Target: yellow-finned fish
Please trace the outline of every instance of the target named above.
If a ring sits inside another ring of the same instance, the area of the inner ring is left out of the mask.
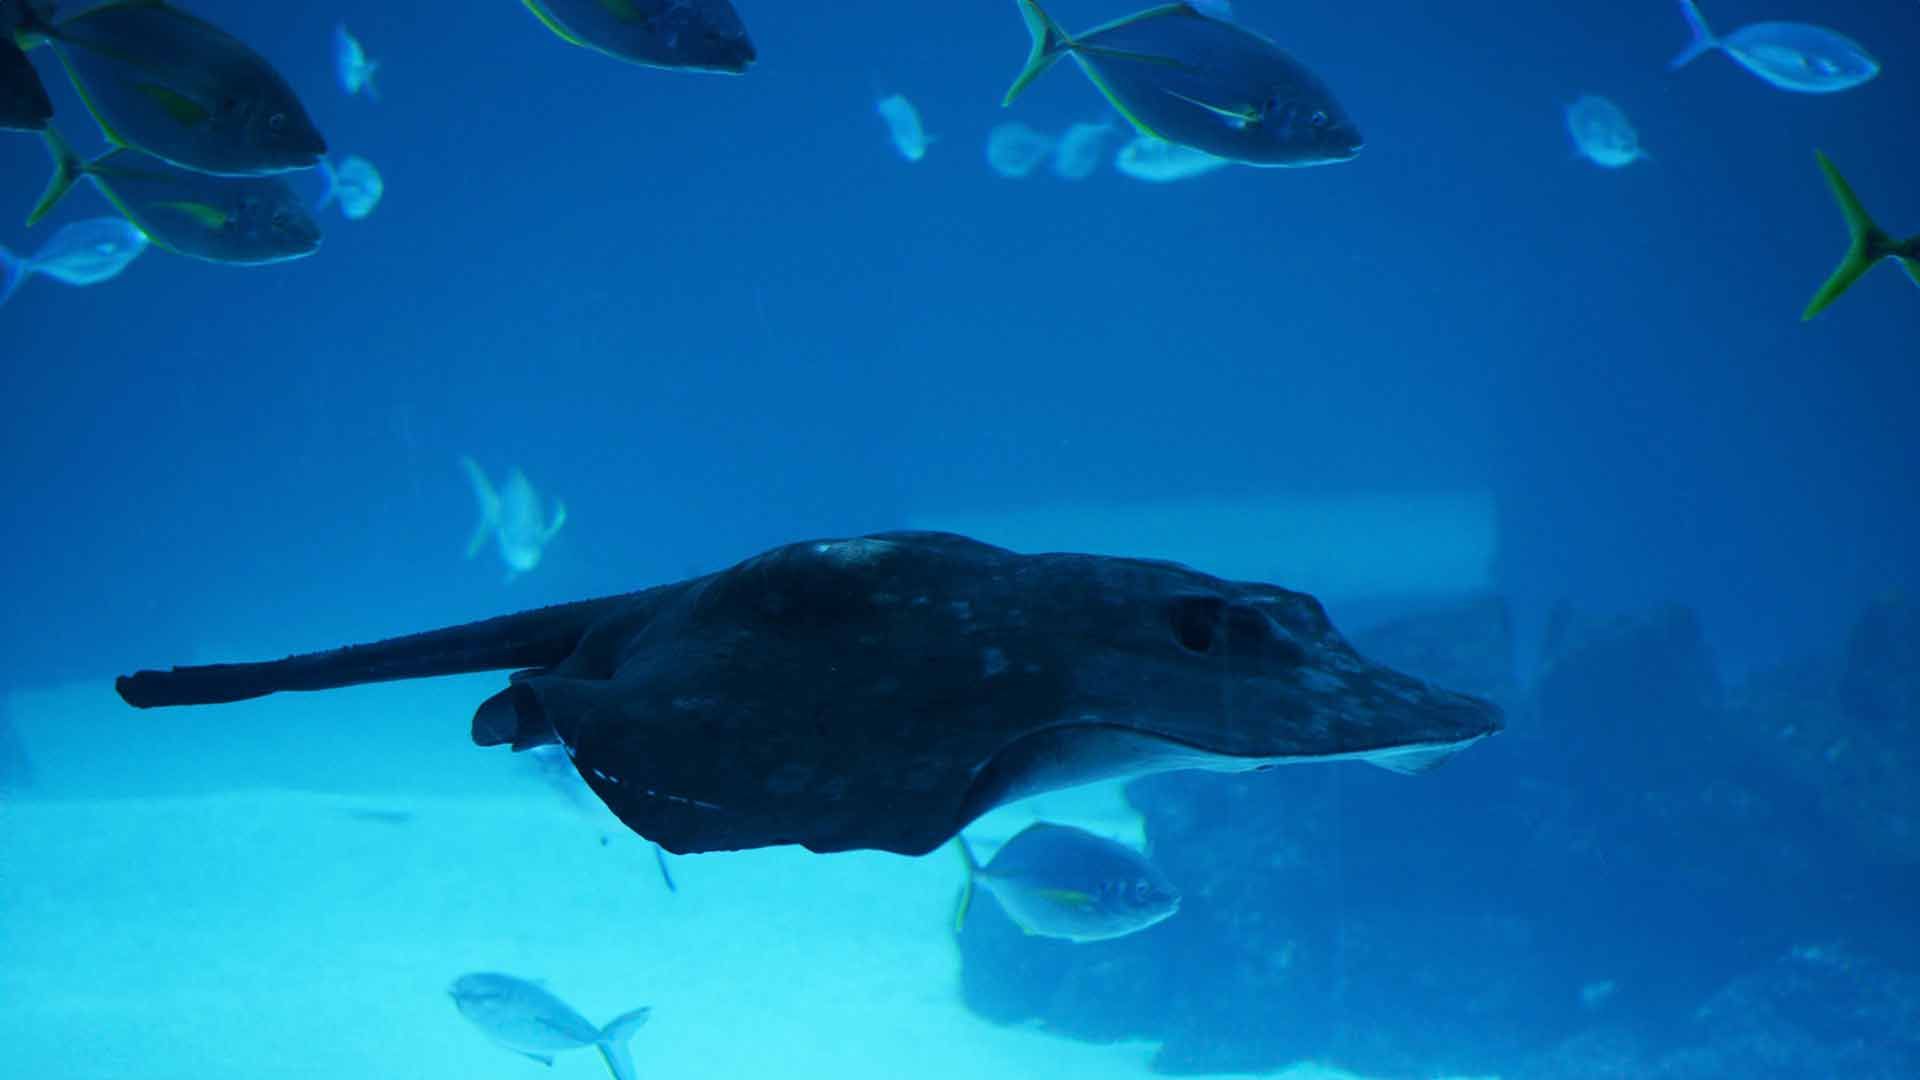
[[[968,876],[956,917],[956,928],[963,926],[976,885],[991,891],[1016,925],[1029,934],[1077,942],[1105,940],[1138,932],[1171,917],[1179,909],[1180,893],[1153,864],[1127,845],[1071,826],[1041,822],[1026,828],[1003,845],[985,866],[976,861],[963,835],[954,839],[967,866]]]

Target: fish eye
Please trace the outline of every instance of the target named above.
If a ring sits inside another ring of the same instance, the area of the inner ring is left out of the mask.
[[[287,121],[285,113],[275,113],[270,116],[268,123],[270,129],[275,132],[279,132],[285,128]]]
[[[1316,129],[1326,127],[1331,119],[1325,110],[1317,110],[1310,116],[1310,124]]]

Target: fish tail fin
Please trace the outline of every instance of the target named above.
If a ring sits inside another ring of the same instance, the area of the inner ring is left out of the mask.
[[[85,165],[71,147],[50,123],[41,133],[43,141],[53,162],[54,170],[45,190],[27,219],[28,226],[37,224],[67,195],[85,172]]]
[[[1920,286],[1920,233],[1906,240],[1902,246],[1902,253],[1898,256],[1900,263],[1916,286]]]
[[[635,1074],[631,1056],[627,1044],[638,1030],[645,1025],[650,1015],[650,1007],[641,1007],[615,1018],[601,1030],[597,1045],[615,1080],[634,1080]]]
[[[1032,39],[1031,50],[1025,66],[1003,97],[1003,107],[1009,104],[1063,55],[1077,47],[1077,43],[1056,24],[1040,6],[1037,0],[1017,0]]]
[[[1889,252],[1886,236],[1877,226],[1832,162],[1823,153],[1816,151],[1817,159],[1846,221],[1850,236],[1850,246],[1845,256],[1811,300],[1802,315],[1803,321],[1811,319],[1827,308],[1877,261]]]
[[[1691,36],[1689,44],[1668,63],[1668,71],[1677,70],[1720,44],[1711,32],[1693,0],[1679,0],[1683,16],[1687,23]]]
[[[500,498],[478,463],[469,456],[461,456],[460,463],[468,478],[479,508],[479,519],[467,547],[466,556],[471,559],[481,551],[498,523],[502,508]]]
[[[25,260],[12,254],[5,246],[0,246],[0,305],[5,304],[23,281],[25,274]]]
[[[966,871],[965,881],[958,899],[954,919],[954,931],[957,935],[963,928],[973,900],[976,878],[980,867],[963,835],[956,834],[954,844],[957,851],[963,861]]]
[[[319,200],[314,204],[314,210],[318,212],[335,201],[338,193],[338,174],[328,157],[322,156],[317,163],[325,185],[325,189]]]

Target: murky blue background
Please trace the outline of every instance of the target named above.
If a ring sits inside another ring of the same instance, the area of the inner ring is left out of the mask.
[[[1920,232],[1920,150],[1911,136],[1920,92],[1920,10],[1894,2],[1710,2],[1705,13],[1719,32],[1768,17],[1817,20],[1865,43],[1886,70],[1860,89],[1821,98],[1777,92],[1717,53],[1667,73],[1687,34],[1675,4],[1237,3],[1237,12],[1325,77],[1368,137],[1355,162],[1301,171],[1239,169],[1159,188],[1105,170],[1083,183],[996,177],[982,157],[986,130],[1007,119],[1053,130],[1106,111],[1088,81],[1063,64],[1007,111],[997,104],[1028,49],[1013,3],[740,2],[762,58],[743,79],[638,70],[562,44],[517,4],[275,4],[198,0],[191,6],[272,58],[302,94],[335,152],[366,155],[386,176],[386,200],[365,223],[327,214],[322,252],[286,266],[235,270],[149,252],[120,281],[81,291],[34,280],[0,311],[1,680],[25,688],[216,655],[276,655],[679,578],[794,538],[882,529],[946,508],[1489,489],[1499,502],[1498,590],[1512,600],[1526,653],[1556,601],[1606,613],[1688,604],[1727,677],[1840,645],[1867,604],[1920,582],[1920,294],[1891,265],[1876,269],[1811,325],[1798,312],[1844,251],[1847,236],[1812,156],[1823,148],[1891,233]],[[461,561],[474,508],[454,461],[467,453],[496,475],[517,464],[572,513],[539,571],[506,587],[493,560]],[[1652,160],[1607,173],[1573,157],[1560,110],[1582,92],[1610,96],[1636,123]],[[0,156],[0,244],[28,251],[43,238],[20,225],[47,172],[35,139],[7,136]],[[871,107],[877,91],[906,93],[940,140],[921,164],[900,161]],[[343,20],[381,63],[379,104],[343,97],[332,81],[330,32]],[[56,64],[36,55],[75,146],[98,146]],[[1049,10],[1074,29],[1121,13],[1113,3],[1059,0]],[[83,186],[57,220],[110,212]]]

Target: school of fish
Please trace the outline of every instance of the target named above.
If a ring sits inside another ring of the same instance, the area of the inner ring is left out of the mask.
[[[287,79],[246,43],[167,0],[109,0],[63,17],[49,0],[0,0],[0,129],[40,133],[53,164],[53,177],[27,220],[37,224],[84,179],[150,244],[170,253],[236,265],[265,265],[313,255],[322,244],[317,212],[334,205],[348,221],[368,218],[385,193],[375,164],[358,154],[335,158]],[[1359,126],[1322,78],[1294,54],[1237,19],[1228,0],[1161,3],[1074,33],[1056,23],[1040,0],[1012,0],[1032,39],[1028,60],[1002,98],[1009,106],[1060,60],[1071,58],[1113,113],[1050,135],[1018,121],[993,127],[984,152],[992,173],[1020,180],[1046,164],[1059,180],[1085,181],[1108,159],[1122,176],[1163,185],[1217,172],[1230,165],[1291,168],[1352,162],[1366,146]],[[568,44],[640,67],[744,75],[759,57],[752,36],[729,0],[522,0],[539,24]],[[1757,22],[1717,35],[1694,0],[1677,0],[1690,41],[1667,65],[1674,72],[1716,50],[1773,87],[1801,94],[1832,94],[1859,87],[1878,76],[1882,65],[1857,41],[1821,25],[1783,21]],[[1920,284],[1915,238],[1897,242],[1881,232],[1823,156],[1818,161],[1843,210],[1852,242],[1847,257],[1807,307],[1807,318],[1824,309],[1873,262],[1892,257]],[[1565,127],[1579,157],[1614,170],[1650,158],[1625,110],[1609,98],[1585,93],[1564,108]],[[71,82],[110,149],[89,159],[75,153],[54,121],[55,107],[29,54],[44,47]],[[896,89],[876,96],[874,108],[901,159],[921,163],[937,143],[911,98]],[[333,69],[342,94],[371,103],[380,101],[379,62],[343,23],[332,32]],[[0,298],[49,262],[30,263],[10,254],[0,262]],[[296,195],[286,176],[318,169],[325,187],[317,202]]]

